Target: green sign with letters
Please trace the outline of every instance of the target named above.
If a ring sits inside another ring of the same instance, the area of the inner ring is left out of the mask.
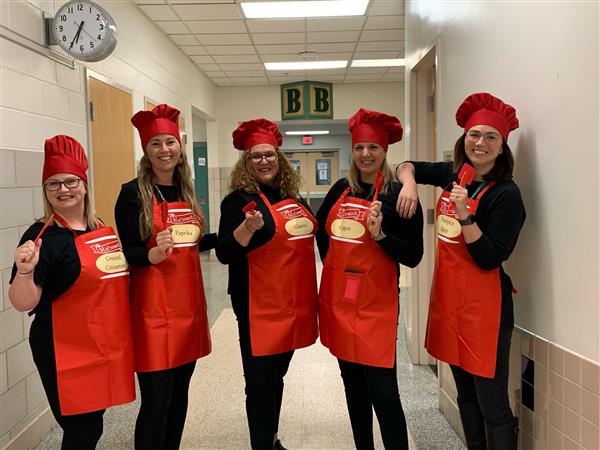
[[[282,120],[307,119],[333,119],[333,92],[331,83],[326,83],[310,81],[299,82],[281,85],[281,114]]]

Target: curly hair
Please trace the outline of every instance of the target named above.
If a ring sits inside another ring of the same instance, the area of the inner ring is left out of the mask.
[[[231,173],[230,178],[229,191],[232,192],[239,189],[243,190],[249,193],[256,193],[260,190],[258,181],[252,168],[250,158],[250,151],[242,152]],[[278,164],[279,168],[274,180],[274,184],[279,190],[282,198],[298,198],[301,183],[299,175],[294,170],[285,156],[279,149],[275,149],[278,159]]]
[[[153,207],[154,185],[152,167],[145,151],[144,154],[140,160],[137,178],[137,182],[139,189],[138,197],[140,205],[140,211],[139,230],[142,240],[148,240],[152,234],[153,226]],[[186,155],[183,148],[181,148],[181,153],[182,162],[176,166],[172,176],[182,201],[188,203],[192,209],[193,213],[202,233],[204,232],[205,222],[203,214],[195,199],[194,187],[192,181],[191,172]]]

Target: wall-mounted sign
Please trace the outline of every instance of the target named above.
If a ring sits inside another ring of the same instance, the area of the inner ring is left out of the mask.
[[[331,83],[325,83],[309,81],[300,82],[281,85],[281,112],[282,120],[307,119],[333,119],[333,92]]]
[[[316,185],[327,185],[331,184],[331,159],[316,159],[315,162],[315,173],[316,177],[315,182]]]

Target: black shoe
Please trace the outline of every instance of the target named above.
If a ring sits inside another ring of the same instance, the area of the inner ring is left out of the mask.
[[[486,434],[483,416],[477,403],[475,401],[470,403],[460,404],[458,405],[462,426],[465,436],[466,443],[468,450],[487,450]]]
[[[494,427],[488,426],[486,427],[488,434],[488,442],[490,450],[516,450],[518,443],[518,418],[514,417],[512,421],[502,425]]]
[[[273,449],[276,450],[287,450],[281,443],[281,442],[278,438],[273,445]]]

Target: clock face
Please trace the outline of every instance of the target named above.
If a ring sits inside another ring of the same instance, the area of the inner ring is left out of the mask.
[[[116,27],[112,18],[102,7],[88,0],[74,0],[64,4],[57,12],[54,19],[54,37],[60,47],[70,55],[75,58],[87,61],[98,61],[109,55],[116,46]]]

